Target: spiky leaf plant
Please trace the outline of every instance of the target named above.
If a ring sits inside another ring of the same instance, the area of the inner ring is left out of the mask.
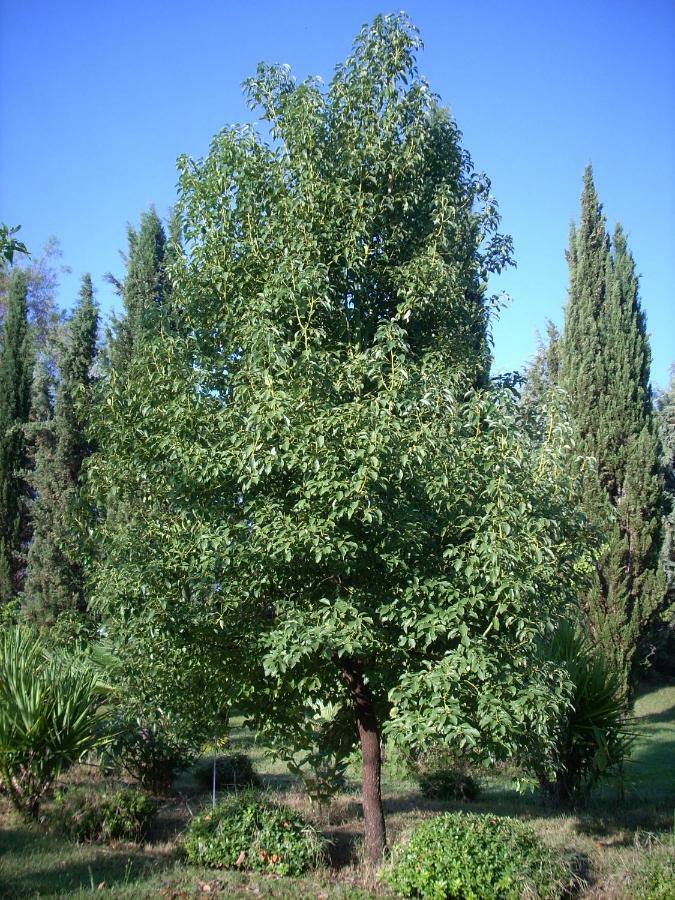
[[[65,655],[49,656],[37,633],[25,626],[11,626],[0,635],[0,776],[14,808],[27,818],[37,818],[41,800],[59,775],[89,751],[105,742],[103,692],[98,673],[93,669]]]

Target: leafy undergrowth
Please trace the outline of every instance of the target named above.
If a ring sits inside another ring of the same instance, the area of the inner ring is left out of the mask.
[[[230,897],[361,898],[392,896],[384,884],[368,881],[360,862],[361,813],[354,771],[344,793],[326,810],[311,804],[299,790],[296,781],[282,765],[271,763],[249,733],[237,728],[232,735],[232,751],[249,753],[268,791],[313,822],[329,841],[331,863],[301,878],[221,871],[190,865],[179,858],[179,838],[193,814],[208,806],[208,795],[187,774],[180,778],[172,795],[163,803],[145,844],[118,843],[110,846],[73,843],[22,823],[12,814],[6,801],[0,798],[0,896],[9,898],[38,897],[64,898],[90,896],[100,888],[108,896],[131,898],[144,897],[186,898],[214,896]],[[486,785],[479,801],[466,803],[424,800],[413,780],[405,780],[391,762],[385,770],[384,782],[390,843],[395,846],[412,827],[438,813],[455,810],[516,817],[529,823],[547,845],[571,858],[580,881],[578,896],[587,900],[625,900],[637,897],[666,898],[673,857],[673,808],[675,788],[672,759],[675,754],[675,685],[650,690],[639,698],[635,709],[643,732],[633,760],[627,768],[627,795],[624,804],[617,801],[616,793],[606,788],[588,809],[567,815],[546,807],[537,794],[517,794],[505,773],[481,780]],[[78,769],[69,778],[70,783],[102,790],[105,781],[91,769]]]

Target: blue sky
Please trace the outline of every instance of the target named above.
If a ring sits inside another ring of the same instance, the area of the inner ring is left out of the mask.
[[[495,282],[493,289],[507,291],[513,297],[495,328],[496,370],[518,369],[532,355],[547,317],[561,324],[567,277],[564,255],[570,220],[577,216],[583,168],[592,160],[597,187],[610,225],[622,221],[641,276],[641,293],[652,341],[654,382],[664,387],[675,352],[675,5],[672,0],[485,0],[481,3],[427,1],[404,5],[426,43],[419,68],[455,116],[476,166],[490,176],[502,213],[504,230],[513,235],[518,267]],[[334,64],[347,56],[358,28],[379,12],[396,11],[380,2],[311,3],[148,0],[2,0],[0,7],[0,221],[23,224],[21,236],[33,252],[52,234],[59,236],[70,275],[61,276],[60,304],[70,306],[83,271],[91,271],[104,312],[115,302],[104,272],[123,272],[118,250],[125,248],[126,222],[134,223],[151,203],[164,216],[175,199],[175,158],[181,153],[203,156],[212,135],[226,123],[252,120],[239,88],[259,60],[289,63],[299,78],[313,73],[329,78]]]

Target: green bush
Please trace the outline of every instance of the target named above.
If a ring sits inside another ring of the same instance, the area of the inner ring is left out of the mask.
[[[562,896],[571,879],[570,867],[543,844],[530,826],[514,819],[464,813],[454,813],[439,816],[420,825],[412,834],[407,844],[396,849],[385,877],[392,888],[405,897],[445,900],[451,898],[466,900],[517,900],[522,897],[543,898],[557,898]]]
[[[293,810],[249,792],[229,796],[215,807],[209,809],[192,819],[184,837],[183,846],[188,859],[196,864],[219,868],[273,873],[285,876],[297,876],[319,864],[323,855],[323,841],[315,829]]]
[[[189,768],[198,751],[197,744],[181,736],[180,729],[171,719],[159,713],[131,714],[117,718],[115,725],[116,736],[108,750],[108,754],[116,770],[131,776],[146,790],[156,795],[163,795],[168,792],[177,774]]]
[[[480,793],[479,783],[467,772],[461,769],[447,769],[439,768],[418,774],[418,781],[422,795],[429,799],[448,800],[473,801],[477,799]]]
[[[0,635],[0,775],[3,787],[15,808],[29,818],[37,818],[41,800],[61,773],[91,750],[106,742],[102,704],[103,691],[97,671],[63,653],[49,656],[39,636],[26,626],[6,626]]]
[[[216,757],[216,789],[259,787],[260,780],[254,770],[252,762],[249,755],[242,753]],[[207,757],[196,765],[194,769],[194,777],[199,785],[210,790],[213,783],[213,759]]]
[[[139,841],[144,837],[157,811],[157,804],[146,792],[129,788],[101,792],[74,788],[57,794],[49,816],[49,822],[53,830],[79,842],[106,842],[112,840]]]

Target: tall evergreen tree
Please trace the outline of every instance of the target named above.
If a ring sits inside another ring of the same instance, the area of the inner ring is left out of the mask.
[[[110,365],[119,373],[127,370],[133,357],[134,349],[144,334],[154,329],[161,314],[165,291],[165,276],[166,236],[160,219],[153,207],[142,215],[139,230],[129,228],[128,239],[129,245],[126,277],[120,286],[124,309],[124,317],[115,323],[109,343]]]
[[[675,675],[675,444],[675,364],[671,366],[669,388],[658,397],[657,406],[663,452],[663,463],[666,503],[665,536],[663,551],[667,583],[664,622],[660,631],[655,664],[658,670],[671,675]]]
[[[664,597],[664,581],[659,558],[661,545],[663,497],[660,476],[660,446],[649,381],[650,351],[634,263],[621,228],[617,227],[611,243],[593,180],[591,167],[585,171],[579,228],[572,227],[568,259],[570,273],[569,296],[561,345],[561,383],[568,393],[569,407],[581,451],[597,460],[597,470],[585,476],[585,502],[588,515],[604,532],[605,541],[593,585],[583,601],[592,637],[605,650],[628,686],[632,684],[645,657],[651,629]]]
[[[25,274],[20,270],[14,270],[10,278],[6,310],[3,323],[2,346],[0,353],[0,600],[7,602],[14,597],[20,588],[22,569],[22,547],[25,537],[25,514],[26,484],[21,473],[25,464],[25,440],[23,428],[29,417],[32,356],[30,336],[27,318],[27,282]]]
[[[83,613],[86,607],[77,532],[73,514],[78,501],[82,462],[89,451],[83,414],[86,398],[91,386],[91,370],[96,352],[98,313],[94,302],[91,278],[87,273],[83,278],[78,304],[69,323],[66,341],[61,353],[61,362],[52,420],[44,399],[45,391],[40,385],[48,376],[37,373],[34,394],[47,414],[36,426],[33,486],[36,497],[32,510],[34,533],[29,555],[24,600],[24,613],[42,624],[52,624],[64,610]]]

